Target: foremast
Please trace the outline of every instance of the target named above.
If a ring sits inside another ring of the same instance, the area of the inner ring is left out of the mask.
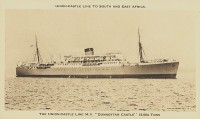
[[[35,34],[36,46],[36,51],[34,59],[35,62],[36,60],[37,64],[40,64],[42,62],[42,58],[40,53],[39,50],[37,40],[37,36]]]

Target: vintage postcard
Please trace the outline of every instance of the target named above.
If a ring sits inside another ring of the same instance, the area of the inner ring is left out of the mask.
[[[151,118],[165,119],[169,118],[196,119],[200,117],[199,112],[199,40],[200,16],[196,1],[190,2],[183,1],[181,7],[178,1],[170,2],[147,1],[119,2],[97,2],[47,1],[40,2],[32,1],[23,1],[18,4],[9,1],[2,1],[0,22],[1,28],[0,32],[1,44],[1,107],[0,118],[4,119],[27,118],[39,119],[48,118],[57,118],[61,119],[72,118]]]

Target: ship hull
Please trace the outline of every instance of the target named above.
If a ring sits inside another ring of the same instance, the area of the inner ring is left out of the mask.
[[[21,76],[23,75],[20,76],[20,75],[16,77],[40,77],[55,78],[139,78],[143,79],[152,78],[161,79],[159,78],[164,79],[168,78],[170,79],[174,79],[176,78],[176,74],[144,74],[140,75],[25,75]]]
[[[58,77],[77,78],[168,78],[175,79],[176,77],[179,63],[177,62],[172,62],[170,63],[150,64],[139,65],[131,66],[125,66],[105,67],[89,67],[69,68],[63,67],[57,68],[37,69],[31,69],[19,67],[16,68],[16,76],[19,77]]]

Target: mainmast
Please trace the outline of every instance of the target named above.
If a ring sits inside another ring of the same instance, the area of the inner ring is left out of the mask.
[[[142,45],[140,40],[140,36],[141,37],[139,32],[139,28],[138,27],[138,31],[139,43],[139,50],[140,62],[144,62],[143,54],[143,50]]]
[[[35,60],[37,57],[37,62],[39,65],[42,61],[42,58],[39,51],[37,41],[37,36],[35,34],[36,44],[36,49]]]

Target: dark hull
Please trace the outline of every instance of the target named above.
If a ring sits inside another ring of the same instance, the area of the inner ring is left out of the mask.
[[[92,67],[72,68],[66,67],[58,68],[38,69],[32,69],[17,67],[16,72],[16,76],[19,77],[58,77],[77,78],[170,78],[175,79],[176,77],[177,72],[179,63],[177,62],[173,62],[169,63],[151,64],[150,64],[130,66],[110,67]]]
[[[138,78],[145,79],[149,78],[156,79],[165,79],[169,78],[172,79],[176,79],[176,74],[143,74],[141,75],[30,75],[16,76],[19,77],[38,77],[43,78],[41,77],[54,78]]]

